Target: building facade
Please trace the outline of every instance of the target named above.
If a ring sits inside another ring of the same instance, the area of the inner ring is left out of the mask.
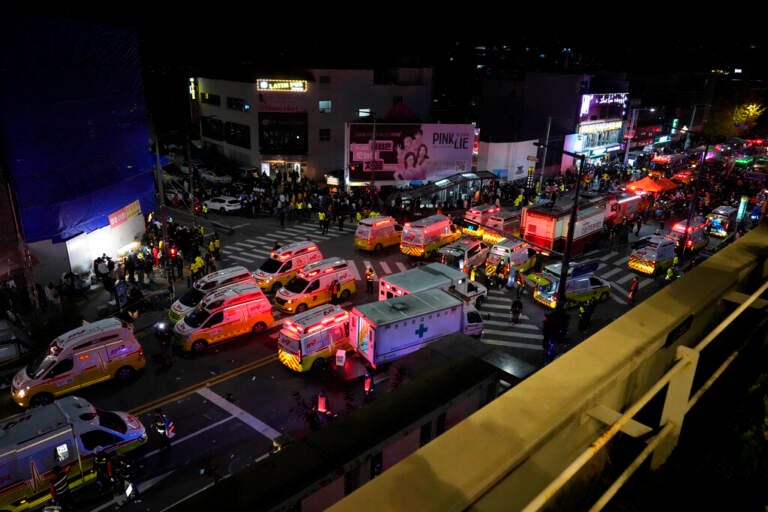
[[[193,104],[199,103],[199,119],[202,142],[207,150],[217,152],[248,167],[257,168],[268,175],[297,173],[305,179],[322,180],[325,173],[345,169],[345,124],[352,121],[369,122],[373,121],[424,122],[429,120],[432,95],[432,68],[396,68],[385,70],[309,69],[290,74],[254,76],[252,80],[238,81],[205,77],[191,79],[190,92]]]

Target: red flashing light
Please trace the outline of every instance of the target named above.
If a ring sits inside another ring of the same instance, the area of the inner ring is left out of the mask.
[[[323,328],[325,325],[321,322],[320,324],[316,324],[310,327],[306,330],[306,333],[309,334],[316,332]]]
[[[405,222],[404,228],[407,228],[411,226],[411,224],[412,223],[408,222],[406,224]]]
[[[290,257],[290,253],[284,253],[279,256],[280,261],[281,260],[285,260],[289,258]]]
[[[686,246],[690,248],[691,247],[693,246],[693,241],[689,239],[688,241],[687,239]]]
[[[333,271],[334,270],[333,267],[329,267],[324,270],[324,273],[328,273]]]
[[[388,220],[379,220],[381,221],[376,221],[374,224],[374,226],[382,225],[387,224],[391,221]]]

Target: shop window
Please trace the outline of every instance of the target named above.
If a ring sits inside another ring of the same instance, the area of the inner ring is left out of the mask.
[[[319,141],[323,142],[326,141],[326,142],[331,140],[331,130],[326,128],[322,128],[320,129],[319,130]]]
[[[330,113],[331,111],[331,100],[320,100],[319,103],[319,112],[322,113]]]

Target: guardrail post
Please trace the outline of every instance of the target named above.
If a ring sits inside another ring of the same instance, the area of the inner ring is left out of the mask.
[[[699,351],[680,345],[677,349],[677,363],[685,366],[671,378],[668,387],[660,422],[661,427],[671,422],[674,426],[672,431],[659,445],[654,452],[651,461],[651,469],[655,470],[664,464],[676,446],[682,428],[684,417],[687,412],[694,378],[699,358]]]

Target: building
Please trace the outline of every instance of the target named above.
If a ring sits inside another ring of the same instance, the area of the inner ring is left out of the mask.
[[[208,77],[197,77],[191,80],[190,92],[193,103],[199,102],[199,124],[204,148],[221,154],[248,167],[254,167],[271,176],[281,172],[288,176],[293,173],[305,179],[322,180],[327,172],[343,170],[347,163],[346,153],[345,126],[347,122],[425,122],[429,120],[432,95],[432,68],[388,68],[383,70],[313,69],[280,73],[256,73],[251,76],[234,80]]]
[[[27,272],[25,281],[56,282],[66,271],[89,272],[94,259],[104,253],[115,257],[144,232],[144,216],[155,208],[154,159],[149,150],[149,135],[136,31],[130,28],[85,22],[6,13],[0,20],[3,78],[0,82],[0,135],[4,149],[0,170],[9,186],[9,202],[0,201],[2,219],[12,219],[15,230],[1,230],[7,246],[17,247],[24,262],[38,261],[34,268],[12,268],[16,274]]]

